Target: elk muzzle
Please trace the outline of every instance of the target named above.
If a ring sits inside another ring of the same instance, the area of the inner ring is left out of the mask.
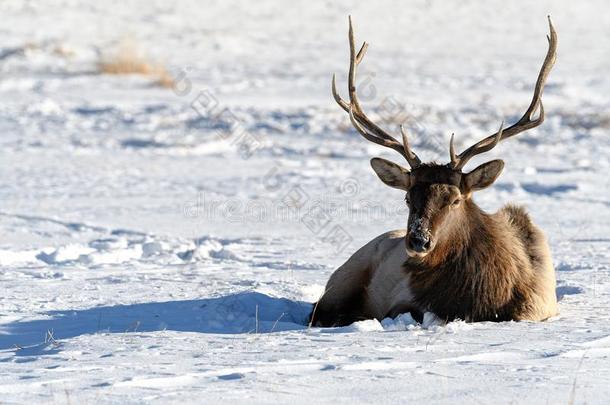
[[[425,219],[419,218],[412,221],[409,225],[406,237],[406,248],[409,256],[414,256],[423,257],[432,249],[433,245],[432,235],[429,229],[429,221]]]
[[[415,235],[410,235],[407,241],[407,245],[408,249],[417,253],[426,253],[430,249],[431,241],[428,235],[424,234],[413,234]]]

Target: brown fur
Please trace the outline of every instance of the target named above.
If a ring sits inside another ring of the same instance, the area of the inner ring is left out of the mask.
[[[374,316],[371,312],[367,310],[367,296],[366,287],[369,283],[371,273],[370,269],[366,269],[359,274],[357,278],[353,279],[353,290],[340,301],[333,304],[327,305],[321,304],[322,298],[310,316],[310,324],[317,324],[329,326],[339,326],[348,325],[357,321],[373,318]],[[333,294],[332,287],[327,286],[327,294]]]
[[[467,201],[465,209],[469,221],[464,221],[460,229],[453,233],[451,238],[442,244],[438,244],[432,253],[422,259],[414,258],[407,260],[403,269],[411,274],[411,285],[417,306],[423,310],[435,313],[439,318],[449,321],[457,318],[469,321],[495,321],[518,320],[526,318],[532,311],[528,303],[532,301],[531,297],[538,289],[536,277],[530,258],[525,251],[523,241],[531,236],[527,215],[521,209],[513,207],[505,208],[520,213],[517,217],[523,226],[521,229],[503,221],[502,215],[489,215],[482,212],[472,201]]]

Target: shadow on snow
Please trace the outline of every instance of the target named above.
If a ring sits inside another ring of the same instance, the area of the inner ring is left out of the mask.
[[[313,304],[281,298],[275,298],[258,292],[242,292],[221,297],[196,300],[158,302],[98,307],[82,310],[49,311],[41,315],[42,319],[11,322],[0,326],[0,350],[19,348],[15,354],[22,355],[49,354],[56,352],[59,345],[57,341],[82,335],[100,333],[146,332],[167,330],[174,331],[227,334],[244,333],[265,333],[292,330],[305,329]]]

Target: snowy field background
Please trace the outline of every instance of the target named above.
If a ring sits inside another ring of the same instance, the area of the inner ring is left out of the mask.
[[[607,403],[610,396],[610,141],[610,53],[610,7],[605,1],[477,2],[442,3],[438,1],[329,2],[147,1],[54,1],[2,1],[0,38],[0,403],[313,403],[414,403]],[[330,75],[336,71],[343,92],[348,64],[347,14],[354,17],[357,40],[371,43],[360,74],[364,106],[392,132],[404,121],[411,132],[415,150],[422,158],[447,160],[448,136],[455,131],[459,148],[496,130],[502,120],[512,124],[525,110],[546,49],[547,13],[552,15],[559,37],[558,59],[543,96],[548,119],[543,126],[498,146],[490,155],[507,160],[506,168],[496,185],[475,197],[490,212],[509,201],[524,204],[549,237],[556,266],[561,315],[547,322],[416,325],[406,315],[395,320],[361,322],[345,328],[307,328],[303,322],[331,273],[356,249],[380,233],[404,226],[407,217],[402,194],[381,184],[367,162],[378,154],[400,162],[400,156],[361,140],[330,96]],[[127,42],[176,78],[174,88],[159,86],[154,77],[102,75],[97,65]]]

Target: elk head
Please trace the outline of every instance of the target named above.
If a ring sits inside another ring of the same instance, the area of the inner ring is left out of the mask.
[[[424,257],[433,250],[438,241],[448,237],[454,227],[461,225],[467,216],[466,209],[469,205],[472,192],[483,189],[494,183],[504,166],[503,160],[491,160],[466,173],[461,170],[471,158],[492,149],[501,141],[540,125],[544,119],[544,111],[541,98],[546,80],[556,58],[557,36],[549,16],[550,35],[547,37],[549,44],[548,50],[536,82],[532,100],[524,115],[514,124],[506,128],[501,125],[498,131],[471,146],[458,155],[455,151],[453,134],[450,143],[450,162],[444,165],[433,163],[423,163],[410,148],[406,131],[401,127],[402,143],[371,121],[363,111],[357,96],[355,83],[356,71],[366,52],[369,45],[365,42],[356,53],[351,17],[349,21],[349,36],[350,58],[348,81],[349,102],[341,98],[337,92],[334,74],[332,81],[332,93],[335,100],[342,109],[347,112],[354,127],[366,139],[377,144],[396,150],[406,159],[411,169],[406,168],[382,158],[372,158],[371,164],[378,177],[387,185],[405,191],[409,214],[406,239],[407,254],[412,257]]]

